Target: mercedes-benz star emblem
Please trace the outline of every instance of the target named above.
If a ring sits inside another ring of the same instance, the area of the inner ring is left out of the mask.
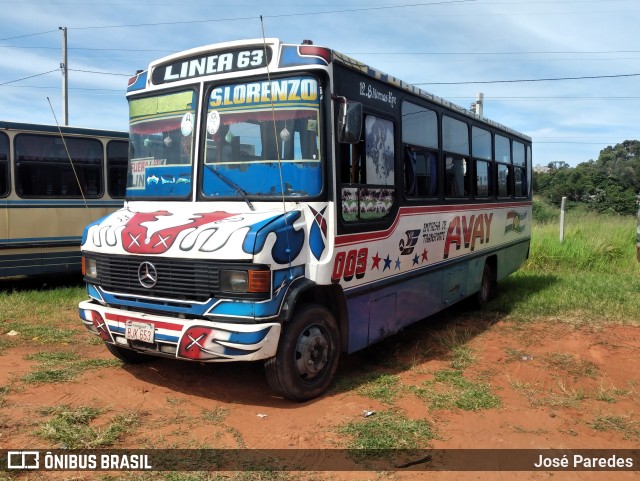
[[[138,269],[138,280],[142,286],[149,289],[155,286],[158,280],[158,276],[157,271],[155,267],[152,263],[148,262],[142,262]]]

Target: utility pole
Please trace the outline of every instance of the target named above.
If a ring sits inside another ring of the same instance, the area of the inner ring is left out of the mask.
[[[62,62],[60,66],[62,73],[62,111],[63,125],[68,125],[69,121],[68,112],[68,69],[67,36],[67,27],[59,27],[59,30],[61,30],[63,35],[62,42]]]
[[[483,115],[483,103],[484,95],[481,91],[477,95],[475,106],[475,113],[482,117]]]

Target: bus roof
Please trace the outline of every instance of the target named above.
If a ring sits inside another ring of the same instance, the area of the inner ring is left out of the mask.
[[[156,69],[172,65],[201,62],[214,52],[232,52],[244,47],[269,47],[273,49],[273,56],[270,62],[276,61],[278,66],[283,68],[303,66],[310,69],[316,66],[326,67],[333,62],[358,72],[368,77],[400,89],[456,112],[467,117],[473,118],[488,125],[505,131],[531,142],[531,137],[504,125],[477,114],[467,109],[428,92],[416,86],[403,81],[337,51],[324,47],[315,45],[310,41],[305,41],[301,44],[287,44],[276,38],[259,38],[234,41],[202,46],[169,55],[151,62],[147,71],[140,71],[130,80],[128,92],[133,92],[154,84],[152,77]],[[174,75],[182,80],[193,80],[195,79]],[[264,68],[265,64],[259,64],[254,72],[258,69]],[[227,74],[233,71],[215,73]]]
[[[4,121],[0,120],[0,131],[14,130],[28,132],[39,132],[54,133],[58,134],[60,131],[64,134],[72,135],[73,134],[91,136],[97,136],[123,138],[124,139],[128,138],[128,132],[102,129],[97,129],[78,127],[49,125],[45,124],[25,123],[9,121]]]
[[[504,125],[489,119],[447,100],[432,94],[414,85],[410,84],[369,66],[359,61],[339,52],[332,50],[332,61],[359,72],[363,73],[372,78],[382,82],[396,87],[409,92],[423,98],[469,117],[472,117],[487,124],[518,136],[531,142],[531,137]]]

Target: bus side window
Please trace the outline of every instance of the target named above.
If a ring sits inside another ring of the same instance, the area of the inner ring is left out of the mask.
[[[393,205],[395,197],[395,155],[394,126],[392,121],[384,119],[371,115],[367,115],[364,120],[365,129],[363,142],[351,145],[342,145],[340,149],[342,162],[341,169],[342,218],[346,221],[365,221],[381,219],[387,216]],[[344,179],[349,179],[345,184]]]
[[[4,134],[0,132],[0,197],[6,196],[9,192],[9,142],[8,137]]]
[[[503,164],[498,164],[497,174],[498,178],[498,197],[511,197],[512,195],[511,181],[512,173],[512,166]]]
[[[16,190],[19,195],[38,197],[63,197],[74,198],[79,197],[83,194],[89,197],[99,197],[102,192],[102,165],[103,161],[102,144],[96,139],[65,137],[66,147],[58,136],[30,134],[20,134],[15,137],[16,166]]]
[[[107,146],[107,190],[111,198],[123,198],[125,194],[127,179],[127,166],[128,160],[129,142],[125,141],[110,141]]]
[[[469,194],[469,163],[467,159],[463,157],[454,155],[447,155],[445,158],[445,197],[467,197]]]
[[[476,160],[475,164],[476,180],[474,194],[476,197],[485,198],[493,197],[494,193],[493,188],[492,163],[487,161],[480,160]]]
[[[406,145],[404,147],[404,190],[406,197],[435,197],[438,195],[437,154],[429,150]]]
[[[514,140],[512,144],[513,154],[513,167],[515,190],[514,192],[516,197],[525,197],[528,195],[527,188],[528,184],[527,181],[527,177],[525,155],[525,145]]]

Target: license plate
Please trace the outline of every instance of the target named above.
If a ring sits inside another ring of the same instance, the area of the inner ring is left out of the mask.
[[[140,341],[148,343],[154,343],[154,325],[150,323],[145,323],[133,321],[127,321],[125,329],[125,338],[129,340],[133,340]]]

